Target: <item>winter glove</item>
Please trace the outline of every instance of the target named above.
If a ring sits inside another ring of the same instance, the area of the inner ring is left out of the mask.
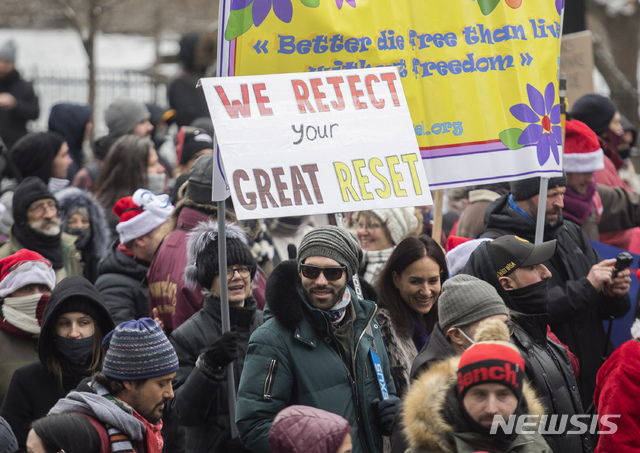
[[[395,417],[399,411],[401,406],[401,399],[396,396],[389,396],[389,398],[385,400],[374,399],[371,404],[377,412],[380,426],[381,434],[386,436],[390,435]]]
[[[205,362],[210,368],[223,368],[237,358],[238,355],[237,350],[238,334],[234,331],[227,331],[222,335],[215,339],[207,350],[202,355]]]
[[[251,450],[247,449],[242,441],[238,438],[234,438],[228,440],[225,445],[225,451],[228,453],[252,453]]]

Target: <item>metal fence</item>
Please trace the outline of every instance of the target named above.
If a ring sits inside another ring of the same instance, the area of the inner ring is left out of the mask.
[[[165,107],[168,103],[165,84],[155,81],[147,74],[131,70],[98,69],[96,76],[96,97],[94,109],[94,125],[97,137],[107,132],[103,117],[104,111],[111,101],[117,98],[124,97],[145,102],[152,102]],[[46,130],[51,107],[60,102],[87,103],[89,90],[88,85],[88,71],[70,71],[63,68],[43,68],[35,67],[21,69],[22,76],[27,80],[32,81],[40,102],[40,117],[32,123],[30,129],[34,131]]]

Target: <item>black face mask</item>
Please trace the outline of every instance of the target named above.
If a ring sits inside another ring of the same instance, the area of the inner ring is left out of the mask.
[[[547,313],[548,297],[548,289],[547,280],[542,280],[542,281],[529,285],[525,287],[513,290],[507,292],[513,301],[515,306],[519,312],[531,315]]]
[[[85,250],[89,244],[91,237],[91,227],[83,227],[81,228],[66,228],[65,232],[72,235],[77,236],[75,244],[76,249],[81,250]]]
[[[68,338],[56,335],[55,341],[57,350],[72,364],[82,364],[89,361],[93,353],[94,337],[93,335],[87,338],[75,339]]]

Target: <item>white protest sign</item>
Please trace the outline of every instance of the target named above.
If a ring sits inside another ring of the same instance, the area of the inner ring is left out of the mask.
[[[370,68],[372,69],[200,79],[215,129],[236,214],[239,219],[278,217],[399,207],[430,205],[432,201],[413,126],[400,80],[396,68]]]

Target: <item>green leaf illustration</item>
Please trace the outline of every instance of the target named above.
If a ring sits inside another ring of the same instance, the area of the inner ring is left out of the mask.
[[[320,2],[320,0],[301,0],[302,4],[308,7],[310,7],[314,8],[319,6]]]
[[[482,13],[485,16],[489,14],[493,11],[500,1],[501,0],[477,0]]]
[[[523,131],[518,128],[510,128],[512,129],[507,129],[500,132],[499,137],[502,142],[508,149],[516,150],[521,148],[525,146],[520,144],[519,145],[518,140]]]
[[[237,10],[231,10],[230,13],[229,18],[225,32],[225,38],[227,41],[231,41],[249,30],[253,24],[252,11],[253,3],[245,8]]]

